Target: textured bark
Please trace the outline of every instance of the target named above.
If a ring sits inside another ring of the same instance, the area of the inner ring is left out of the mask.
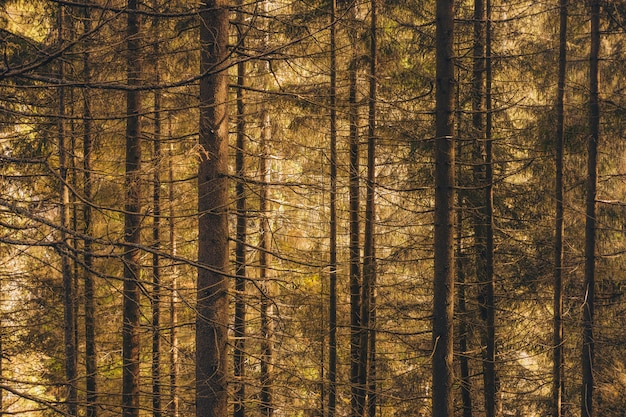
[[[495,364],[495,309],[493,267],[493,209],[491,131],[491,112],[486,109],[490,104],[487,90],[490,90],[490,58],[486,50],[490,48],[491,31],[486,12],[489,0],[474,0],[474,40],[472,109],[473,115],[472,121],[474,137],[474,185],[476,189],[473,201],[477,280],[480,286],[479,298],[483,327],[481,332],[482,344],[483,391],[486,417],[496,416],[497,382]]]
[[[227,111],[228,89],[228,75],[226,69],[228,54],[229,3],[225,0],[212,0],[200,2],[201,77],[200,82],[200,128],[199,132],[200,160],[198,175],[198,203],[199,221],[198,263],[203,266],[198,269],[196,324],[196,412],[199,417],[225,417],[228,413],[227,371],[228,305],[226,272],[228,260],[228,229],[227,218],[228,196],[227,168],[228,150],[228,118]]]
[[[98,413],[97,400],[97,354],[95,336],[96,323],[95,300],[93,269],[92,242],[86,238],[83,244],[84,252],[83,260],[84,266],[84,302],[85,352],[86,390],[86,417],[97,417]],[[84,90],[83,95],[83,192],[86,202],[83,206],[83,231],[86,236],[92,236],[92,208],[90,204],[93,199],[92,168],[93,137],[92,130],[91,104],[88,91]],[[89,83],[91,79],[91,59],[89,49],[86,47],[83,57],[83,78],[85,83]],[[91,17],[89,7],[83,7],[83,32],[88,34],[91,30]]]
[[[336,413],[337,391],[337,162],[337,78],[336,20],[337,4],[336,0],[331,0],[330,30],[330,137],[330,214],[329,265],[330,269],[329,276],[329,351],[328,380],[329,384],[328,393],[328,417],[335,417]]]
[[[559,11],[560,21],[558,82],[556,108],[557,113],[555,147],[555,230],[554,253],[554,274],[553,315],[553,352],[552,417],[562,417],[562,400],[564,389],[564,358],[563,339],[564,335],[563,322],[563,289],[562,278],[564,262],[564,251],[563,247],[564,235],[564,180],[563,175],[564,153],[564,100],[567,52],[567,26],[568,0],[559,0]]]
[[[155,251],[152,255],[152,290],[151,299],[152,321],[152,361],[151,366],[152,388],[152,417],[162,417],[161,384],[161,341],[162,337],[161,326],[161,275],[160,256],[157,252],[161,249],[161,181],[160,177],[162,153],[161,148],[161,90],[157,89],[154,92],[154,103],[153,161],[154,167],[152,195],[153,216],[152,233],[152,243]],[[154,73],[155,83],[159,85],[160,79],[158,28],[158,18],[153,20],[153,29],[156,40],[153,45]],[[156,1],[153,5],[157,10]]]
[[[178,383],[180,371],[180,366],[178,358],[178,270],[176,264],[171,266],[170,299],[169,314],[170,330],[169,340],[170,344],[170,370],[169,374],[170,384],[170,394],[168,412],[170,417],[179,417],[179,404]],[[168,221],[170,253],[174,258],[177,254],[177,248],[175,234],[175,211],[173,153],[173,144],[170,144],[168,151],[168,204],[169,214]],[[168,119],[168,137],[172,139],[171,115]]]
[[[140,339],[139,335],[140,319],[140,252],[134,245],[140,244],[141,208],[141,185],[140,181],[141,159],[141,99],[139,91],[129,90],[126,95],[127,103],[126,141],[125,208],[125,242],[129,244],[124,250],[123,323],[122,335],[123,364],[122,417],[139,417],[139,402],[140,386],[139,370],[140,360]],[[128,0],[127,38],[127,77],[129,86],[139,86],[141,71],[139,34],[140,26],[137,0]]]
[[[376,207],[375,203],[376,181],[376,122],[377,80],[377,7],[376,0],[370,0],[370,42],[368,116],[368,142],[365,221],[364,242],[363,277],[361,301],[360,374],[360,384],[366,396],[367,413],[373,417],[376,410],[376,382],[374,378],[375,374],[375,356],[376,352],[370,349],[375,347],[374,335],[375,311],[375,302],[374,298],[377,274],[376,267],[375,235],[376,227]]]
[[[454,258],[453,254],[454,236],[453,200],[454,192],[454,150],[453,127],[454,67],[453,57],[454,9],[452,0],[438,0],[436,7],[436,107],[435,164],[434,270],[433,325],[432,377],[432,417],[452,417],[454,412],[454,405],[452,389],[453,377],[453,325],[454,303]]]
[[[236,267],[234,335],[235,336],[233,357],[234,361],[234,374],[236,386],[234,396],[234,417],[244,417],[246,413],[245,399],[246,387],[245,379],[246,319],[246,307],[245,303],[246,285],[246,251],[247,229],[247,203],[245,189],[245,177],[246,173],[245,162],[246,143],[245,139],[246,133],[245,106],[244,96],[246,69],[244,60],[239,60],[237,67],[237,115],[236,170],[238,180],[236,186],[236,208],[237,212],[236,231],[235,263]],[[239,31],[238,46],[245,49],[245,38],[242,27]],[[241,11],[238,16],[238,23],[243,24],[245,16]],[[240,6],[244,5],[240,0]]]
[[[597,176],[597,166],[600,110],[599,101],[599,58],[600,40],[600,7],[599,0],[591,0],[591,32],[590,67],[590,80],[588,158],[586,188],[585,256],[585,282],[583,298],[583,329],[581,417],[593,417],[594,393],[594,380],[593,371],[595,351],[594,334],[595,281],[596,211]]]
[[[359,376],[361,319],[360,314],[360,287],[361,283],[360,236],[360,228],[359,211],[360,207],[359,152],[357,88],[358,42],[356,31],[353,20],[348,28],[348,35],[350,39],[352,54],[348,72],[349,82],[349,151],[350,155],[349,168],[349,227],[350,297],[350,341],[351,351],[350,356],[351,417],[362,417],[364,402],[364,391],[360,385]],[[354,18],[356,13],[352,4],[349,11],[350,16]]]
[[[75,327],[76,321],[75,312],[76,304],[74,278],[70,261],[72,246],[72,242],[66,231],[70,229],[70,203],[69,188],[67,184],[68,178],[68,154],[65,125],[66,106],[65,89],[62,84],[65,76],[64,62],[59,61],[58,77],[60,85],[58,89],[58,115],[57,119],[58,137],[59,174],[60,182],[60,204],[59,208],[61,229],[60,236],[62,244],[60,248],[62,279],[64,296],[63,300],[64,306],[64,334],[65,356],[65,368],[67,392],[66,400],[67,412],[69,416],[77,416],[77,346],[75,334]],[[64,43],[64,7],[59,4],[57,26],[59,46]]]

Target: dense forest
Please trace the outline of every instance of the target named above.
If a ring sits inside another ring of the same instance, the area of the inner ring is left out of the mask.
[[[626,165],[626,0],[199,0],[0,0],[0,415],[31,416],[140,417],[385,417],[626,416]]]

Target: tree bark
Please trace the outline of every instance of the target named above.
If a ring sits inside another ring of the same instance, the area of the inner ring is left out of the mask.
[[[235,260],[236,270],[235,292],[234,345],[234,374],[236,386],[234,397],[234,417],[244,417],[246,413],[245,393],[246,393],[245,371],[246,303],[245,305],[247,267],[246,256],[247,224],[247,202],[245,188],[246,167],[245,162],[246,142],[245,138],[246,134],[245,106],[244,95],[246,71],[245,60],[241,59],[237,65],[237,95],[236,100],[237,106],[236,171],[238,179],[236,185],[236,208],[237,212]],[[241,49],[245,48],[245,37],[243,33],[243,27],[238,27],[238,44]],[[243,25],[245,16],[241,10],[238,15],[238,24]],[[243,7],[242,0],[238,6]]]
[[[336,0],[331,0],[330,29],[330,145],[330,214],[329,265],[330,269],[329,276],[329,363],[328,378],[329,382],[328,405],[328,417],[335,417],[336,413],[337,391],[337,265],[337,148],[337,79],[336,19],[337,5]]]
[[[595,287],[596,207],[597,179],[597,157],[599,137],[599,120],[600,116],[599,95],[599,62],[600,36],[600,7],[599,0],[591,0],[591,44],[589,61],[590,65],[589,133],[588,144],[588,156],[586,190],[585,256],[585,282],[583,298],[583,328],[581,417],[593,417],[594,393],[594,382],[593,369],[595,352],[594,333]]]
[[[169,372],[170,386],[169,413],[170,417],[179,417],[179,402],[178,385],[180,370],[180,366],[178,358],[178,269],[175,263],[171,266],[170,298],[169,315],[170,325],[170,333],[169,337],[170,345],[170,374]],[[173,153],[173,143],[171,143],[168,152],[168,203],[169,215],[168,219],[170,252],[173,258],[177,255],[177,247],[175,233],[175,211]],[[171,115],[168,118],[168,136],[171,140],[172,136]]]
[[[83,258],[84,268],[84,302],[85,352],[86,390],[86,417],[97,417],[98,413],[97,400],[97,354],[95,336],[96,323],[95,300],[95,290],[94,286],[92,244],[88,237],[83,244],[84,254]],[[92,168],[93,146],[91,104],[88,90],[84,89],[83,93],[83,192],[86,202],[83,206],[83,231],[86,236],[92,236],[92,210],[91,203],[93,199]],[[83,55],[83,81],[88,84],[91,80],[91,58],[89,49],[85,48]],[[83,33],[91,33],[91,16],[88,0],[85,0],[83,11]]]
[[[125,197],[125,242],[131,245],[125,247],[123,259],[124,263],[123,314],[123,368],[122,413],[123,417],[139,417],[139,404],[140,385],[139,371],[140,365],[140,339],[139,335],[140,319],[140,251],[135,245],[140,244],[141,208],[141,180],[140,176],[141,164],[141,99],[139,91],[131,89],[127,92],[126,152]],[[128,0],[127,38],[127,77],[129,86],[134,87],[140,85],[141,70],[140,51],[138,1]]]
[[[59,61],[58,77],[60,86],[58,88],[58,113],[57,121],[60,191],[60,204],[59,211],[60,215],[61,233],[60,237],[62,244],[60,248],[61,264],[64,298],[64,328],[65,366],[67,395],[66,400],[67,412],[69,416],[77,416],[77,346],[75,334],[75,326],[76,322],[75,311],[76,305],[74,279],[70,261],[72,246],[72,242],[66,231],[70,229],[70,200],[68,182],[68,151],[66,142],[65,119],[66,109],[64,80],[65,74],[64,61]],[[57,19],[58,41],[61,46],[64,41],[64,6],[59,5]]]
[[[226,417],[228,413],[227,371],[228,305],[226,272],[228,260],[228,229],[227,218],[228,196],[227,167],[228,149],[228,125],[227,104],[228,98],[227,47],[229,23],[229,2],[225,0],[207,0],[200,3],[200,21],[201,71],[200,88],[200,129],[199,133],[200,161],[198,176],[198,200],[199,224],[198,261],[201,266],[198,270],[197,291],[196,342],[196,414],[205,417]]]
[[[375,354],[375,335],[375,291],[377,274],[376,267],[376,249],[375,245],[376,215],[375,195],[376,189],[376,129],[377,73],[377,7],[376,0],[370,0],[370,54],[368,112],[368,142],[365,221],[364,242],[363,279],[361,301],[361,333],[360,346],[361,362],[360,383],[367,396],[366,406],[368,415],[374,417],[376,408]]]
[[[564,251],[563,247],[564,235],[564,181],[563,176],[564,154],[564,100],[567,52],[567,30],[568,0],[559,0],[559,15],[560,19],[559,38],[559,57],[558,80],[556,108],[557,117],[556,126],[555,167],[556,171],[555,182],[555,231],[554,254],[554,274],[553,315],[553,354],[552,417],[562,417],[562,400],[564,389],[564,358],[563,339],[564,335],[563,320],[563,289],[562,278],[564,262]]]
[[[153,207],[152,242],[155,251],[152,256],[152,290],[151,299],[152,321],[152,359],[151,366],[152,388],[152,417],[162,417],[161,384],[161,340],[162,336],[161,327],[161,271],[159,251],[161,247],[161,181],[160,176],[162,155],[161,146],[161,89],[155,89],[153,97],[154,101],[153,164],[154,171],[153,176],[152,203]],[[153,33],[155,37],[153,46],[154,72],[154,79],[156,84],[160,84],[160,68],[159,61],[160,57],[158,19],[154,17],[153,24]],[[153,6],[157,11],[159,5],[154,1]]]
[[[349,168],[349,211],[350,223],[349,228],[350,240],[349,244],[350,280],[350,312],[351,356],[350,375],[351,397],[351,417],[362,417],[364,402],[364,391],[360,385],[359,373],[361,320],[360,313],[361,270],[360,249],[360,223],[359,219],[360,203],[359,193],[360,189],[358,119],[357,87],[358,79],[357,73],[358,61],[358,41],[355,26],[356,6],[351,4],[349,12],[352,20],[348,29],[351,46],[351,62],[348,70],[349,82],[349,151],[350,155]]]
[[[452,391],[453,375],[453,325],[454,303],[454,258],[453,254],[454,236],[453,200],[454,192],[454,143],[453,132],[454,63],[453,59],[454,9],[452,0],[438,0],[436,6],[436,90],[435,181],[434,270],[433,325],[432,378],[432,417],[451,417],[454,413],[454,404]]]

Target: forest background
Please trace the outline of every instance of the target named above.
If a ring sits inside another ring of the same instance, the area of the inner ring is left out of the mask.
[[[307,416],[625,416],[626,404],[624,257],[626,253],[624,80],[626,1],[375,0],[207,1],[198,4],[175,0],[2,0],[0,16],[0,183],[0,414],[37,416]]]

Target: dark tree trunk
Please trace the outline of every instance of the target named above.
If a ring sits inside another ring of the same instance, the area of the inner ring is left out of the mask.
[[[178,272],[176,264],[172,264],[171,270],[169,318],[170,322],[170,371],[169,375],[170,383],[169,417],[179,417],[179,404],[178,383],[180,371],[178,356]],[[177,248],[175,234],[175,212],[174,207],[175,203],[174,190],[173,148],[173,146],[171,142],[168,152],[168,203],[169,215],[168,219],[170,252],[173,257],[177,255]],[[171,115],[168,118],[168,136],[171,141],[172,136]]]
[[[454,303],[454,220],[453,216],[454,176],[453,102],[454,94],[454,64],[453,59],[454,9],[452,0],[438,0],[436,7],[436,88],[435,187],[434,264],[433,333],[432,368],[432,417],[451,417],[454,413],[454,405],[452,389],[453,377],[453,325]]]
[[[141,104],[139,91],[131,89],[127,92],[126,163],[125,188],[126,192],[125,215],[125,242],[129,244],[124,250],[123,327],[123,368],[122,411],[123,417],[139,417],[139,405],[140,382],[139,378],[140,350],[139,330],[140,324],[140,252],[136,245],[140,244],[141,204],[141,181],[140,177],[141,161]],[[139,85],[141,73],[139,32],[140,23],[137,0],[128,0],[127,40],[127,66],[128,86],[135,87]]]
[[[227,61],[228,57],[229,2],[225,0],[209,0],[200,2],[200,41],[201,51],[200,108],[199,155],[201,159],[198,174],[198,200],[199,224],[198,261],[201,266],[198,270],[196,324],[196,412],[199,417],[226,417],[228,413],[227,347],[228,331],[228,284],[225,276],[228,262],[228,229],[227,218],[228,196],[228,117],[227,113],[228,85]]]
[[[349,178],[349,192],[350,240],[349,244],[350,260],[350,317],[351,349],[350,372],[351,400],[351,417],[362,417],[364,403],[364,391],[360,385],[359,374],[361,321],[360,312],[360,287],[361,283],[360,258],[360,230],[359,211],[360,207],[359,152],[357,91],[358,42],[356,29],[352,26],[348,30],[352,51],[351,62],[349,68],[349,148],[350,155]],[[349,14],[354,18],[356,13],[352,4]],[[351,20],[350,25],[355,24],[355,19]]]
[[[161,275],[160,256],[157,252],[161,249],[161,181],[160,176],[162,155],[161,146],[161,90],[157,88],[154,92],[154,106],[153,167],[154,171],[153,178],[152,200],[153,210],[152,238],[155,251],[152,255],[152,290],[151,299],[152,321],[152,361],[151,366],[152,388],[152,417],[162,417],[161,384],[161,340],[162,336],[161,327]],[[157,86],[160,81],[160,71],[159,58],[160,52],[158,36],[159,32],[157,17],[153,21],[153,31],[155,38],[153,48],[154,70],[154,79]],[[153,5],[156,11],[158,5],[155,1]]]
[[[593,370],[595,350],[594,339],[595,282],[596,210],[597,176],[597,157],[599,137],[599,120],[600,116],[599,97],[599,64],[600,34],[600,7],[599,0],[591,0],[591,29],[590,74],[589,126],[587,180],[586,187],[586,213],[585,236],[585,284],[583,298],[583,328],[581,417],[593,417],[593,409],[594,381]]]
[[[67,390],[66,402],[68,416],[77,416],[77,347],[75,333],[76,318],[75,313],[76,304],[74,279],[70,260],[72,247],[72,242],[66,231],[70,229],[70,200],[68,182],[68,151],[66,142],[65,119],[66,109],[64,79],[64,62],[59,61],[58,77],[60,85],[58,89],[58,115],[57,119],[60,191],[60,208],[59,206],[62,245],[60,249],[62,278],[64,295],[64,334],[65,356],[65,367]],[[59,5],[57,20],[58,40],[60,46],[64,43],[64,6]]]
[[[375,362],[376,352],[369,348],[375,348],[374,337],[375,333],[374,324],[375,320],[374,299],[377,274],[376,267],[375,234],[376,204],[375,206],[376,178],[376,117],[377,85],[377,8],[376,0],[371,0],[370,43],[368,115],[368,140],[365,223],[364,241],[363,278],[361,301],[361,314],[360,363],[360,383],[364,392],[367,393],[367,412],[371,417],[375,416],[376,402]]]
[[[92,243],[88,237],[83,243],[84,255],[83,259],[84,265],[84,292],[85,360],[86,382],[86,417],[97,417],[98,413],[97,402],[97,356],[95,336],[96,322],[93,268]],[[90,237],[92,233],[92,210],[91,203],[93,199],[92,174],[92,158],[93,146],[91,105],[88,91],[84,88],[83,93],[83,191],[86,202],[83,207],[84,234]],[[91,59],[89,49],[85,48],[83,56],[83,81],[88,84],[91,79]],[[89,7],[83,7],[83,32],[88,34],[91,30],[91,15]]]
[[[564,100],[567,52],[567,30],[568,0],[559,0],[560,21],[558,82],[556,106],[557,119],[556,123],[555,166],[556,170],[555,185],[555,228],[554,261],[553,335],[553,358],[552,417],[562,417],[562,398],[564,390],[564,358],[563,339],[564,335],[563,322],[563,289],[562,278],[564,262],[564,251],[563,247],[564,231],[564,182],[563,175],[564,153]]]
[[[329,276],[329,363],[328,378],[329,382],[328,403],[328,417],[335,417],[336,413],[337,389],[337,161],[337,92],[336,21],[336,11],[337,5],[336,0],[331,0],[330,31],[330,218],[329,265],[330,269]]]
[[[247,203],[245,189],[245,178],[246,174],[245,161],[246,143],[245,139],[246,133],[245,107],[244,94],[246,71],[245,62],[242,58],[237,64],[237,115],[236,170],[238,180],[236,186],[236,207],[237,211],[235,261],[236,266],[234,336],[234,374],[236,386],[234,397],[234,417],[244,417],[246,413],[245,398],[246,389],[245,374],[245,368],[246,306],[245,302],[246,288],[246,251],[247,229]],[[245,48],[245,37],[243,33],[244,29],[240,26],[238,44],[241,49]],[[238,16],[238,24],[244,24],[244,15],[241,11]],[[240,7],[244,5],[240,2]]]

